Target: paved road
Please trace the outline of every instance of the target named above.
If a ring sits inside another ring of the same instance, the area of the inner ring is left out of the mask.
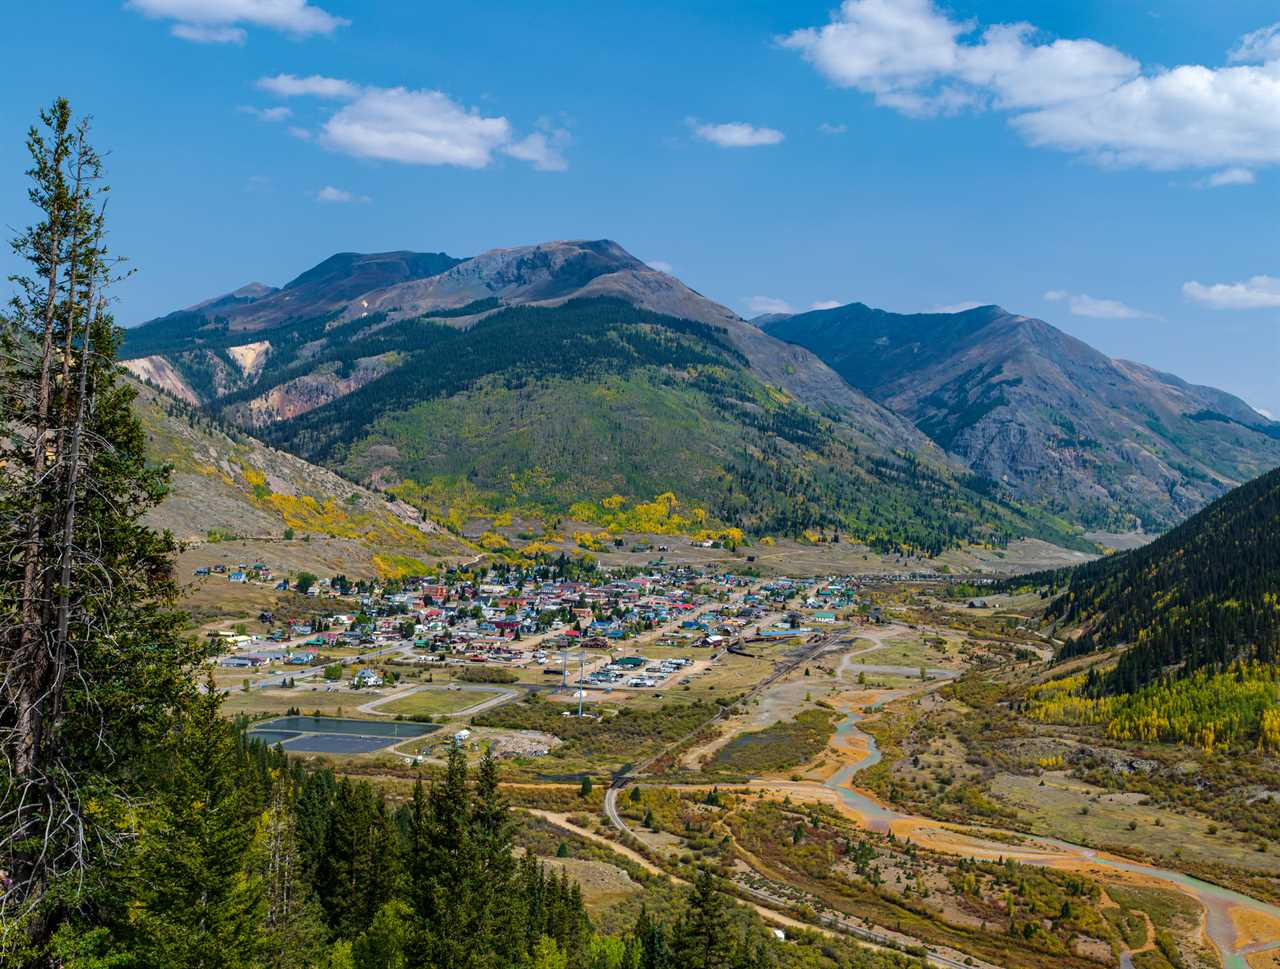
[[[301,667],[264,678],[251,684],[256,688],[261,688],[281,685],[285,679],[303,677],[322,672],[328,664],[322,664],[308,667]],[[344,657],[335,661],[347,665],[368,661],[369,659],[397,652],[404,653],[411,649],[411,644],[407,641],[350,657]]]
[[[469,684],[463,687],[446,684],[421,684],[414,687],[374,699],[358,707],[357,711],[378,716],[394,716],[394,714],[383,712],[376,708],[393,701],[403,699],[418,693],[428,691],[491,693],[495,695],[454,713],[444,713],[436,715],[441,718],[458,718],[476,714],[516,699],[519,694],[516,690],[493,686]]]

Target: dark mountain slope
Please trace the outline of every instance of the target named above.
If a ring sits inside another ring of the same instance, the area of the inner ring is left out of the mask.
[[[766,332],[816,352],[850,383],[915,424],[942,447],[960,456],[973,471],[1007,484],[1018,497],[1092,525],[1157,529],[1174,524],[1232,487],[1280,464],[1280,425],[1267,420],[1236,398],[1212,388],[1198,387],[1143,366],[1109,358],[1047,323],[988,306],[960,313],[901,315],[854,304],[764,322]]]
[[[760,378],[787,390],[806,405],[836,417],[855,430],[876,450],[907,450],[943,464],[945,455],[914,427],[854,389],[812,353],[770,337],[672,277],[651,269],[611,241],[557,242],[487,252],[466,261],[438,254],[389,253],[366,257],[340,253],[281,288],[251,301],[222,299],[168,316],[128,331],[121,357],[135,374],[188,401],[238,407],[234,417],[256,427],[293,417],[356,389],[392,369],[397,362],[377,354],[352,363],[341,375],[325,369],[353,339],[409,319],[434,319],[464,329],[503,306],[526,305],[554,306],[571,298],[610,297],[669,316],[702,322],[721,328]]]
[[[852,387],[812,353],[764,334],[725,307],[702,296],[671,275],[654,270],[610,240],[578,242],[556,242],[494,250],[465,261],[436,276],[397,284],[353,301],[342,314],[346,320],[381,314],[389,321],[425,316],[440,316],[445,309],[454,325],[469,326],[477,317],[461,311],[495,300],[502,305],[556,305],[572,298],[612,297],[667,316],[698,321],[724,329],[730,342],[745,355],[757,376],[794,394],[803,404],[825,411],[837,411],[875,442],[875,447],[931,451],[930,441],[911,426]],[[932,451],[933,460],[943,460],[942,452]]]
[[[396,353],[405,363],[354,392],[264,431],[269,440],[307,458],[340,467],[356,477],[389,485],[441,512],[467,498],[489,511],[513,502],[549,513],[564,512],[580,501],[674,491],[682,502],[702,508],[716,521],[757,533],[840,532],[883,548],[907,546],[936,552],[953,543],[1033,534],[1071,544],[1071,536],[971,487],[964,479],[904,455],[865,453],[866,437],[760,382],[722,328],[653,313],[617,299],[574,299],[558,306],[509,307],[461,330],[439,322],[403,319],[350,346],[351,354]]]
[[[1066,583],[1066,592],[1049,607],[1048,617],[1082,627],[1083,635],[1063,649],[1063,657],[1121,644],[1132,644],[1120,659],[1111,682],[1115,689],[1128,692],[1155,679],[1170,669],[1188,672],[1205,667],[1223,667],[1237,659],[1280,662],[1280,473],[1279,469],[1239,487],[1146,547],[1078,567],[1051,580]]]
[[[614,242],[554,242],[487,252],[466,261],[433,255],[336,256],[278,290],[189,313],[187,331],[173,315],[128,332],[123,355],[132,372],[292,452],[398,490],[439,515],[526,506],[555,517],[581,500],[642,499],[670,490],[719,522],[761,532],[843,534],[875,543],[934,551],[959,541],[1003,541],[1028,534],[1080,548],[1086,544],[1059,521],[1010,506],[997,488],[972,478],[915,427],[854,388],[808,350],[779,340],[632,256]]]

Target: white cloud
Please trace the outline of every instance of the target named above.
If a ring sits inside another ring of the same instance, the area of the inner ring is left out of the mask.
[[[746,298],[743,302],[751,316],[767,314],[789,314],[795,312],[790,304],[781,299],[767,296],[754,296]]]
[[[991,305],[989,302],[973,301],[961,301],[956,303],[950,304],[939,305],[928,308],[923,312],[937,314],[954,314],[968,311],[982,306]]]
[[[304,96],[313,96],[330,99],[345,100],[356,97],[361,90],[359,86],[347,80],[319,75],[310,75],[302,78],[285,72],[277,75],[260,78],[256,85],[261,89],[283,97]]]
[[[169,31],[176,37],[200,43],[243,43],[247,36],[243,25],[273,29],[299,38],[321,34],[326,35],[349,22],[303,0],[128,0],[126,6],[150,18],[175,21]]]
[[[353,156],[424,165],[450,165],[482,169],[490,164],[494,150],[512,145],[512,128],[505,117],[486,117],[463,108],[439,91],[370,88],[365,90],[331,117],[324,125],[321,140],[328,146]]]
[[[1246,404],[1257,413],[1268,420],[1274,421],[1277,419],[1273,413],[1266,409],[1257,405],[1246,402]]]
[[[785,136],[780,130],[764,127],[758,127],[742,122],[734,122],[714,124],[702,124],[693,119],[688,119],[688,123],[698,138],[716,145],[727,148],[737,148],[773,145],[783,142]]]
[[[328,148],[353,156],[420,165],[448,165],[471,168],[486,168],[498,152],[529,163],[541,171],[562,171],[569,167],[562,151],[570,139],[567,131],[555,128],[518,138],[506,117],[487,117],[472,109],[466,109],[440,91],[362,86],[348,80],[318,75],[299,77],[288,73],[260,78],[258,87],[284,97],[310,96],[346,102],[323,123],[317,140]],[[290,133],[305,139],[312,137],[305,129],[291,128]]]
[[[674,274],[674,268],[672,264],[663,260],[645,260],[646,264],[652,269],[661,273]]]
[[[1025,22],[981,27],[974,21],[954,21],[931,0],[846,0],[825,26],[799,30],[780,38],[781,45],[798,52],[834,84],[870,94],[878,103],[915,117],[989,110],[1010,112],[1010,123],[1030,144],[1084,155],[1099,163],[1167,170],[1280,164],[1280,25],[1247,35],[1230,55],[1233,62],[1258,60],[1260,64],[1213,68],[1196,65],[1148,69],[1118,49],[1087,39],[1049,39]]]
[[[1061,290],[1052,290],[1044,293],[1044,299],[1051,301],[1066,302],[1071,315],[1100,319],[1146,319],[1153,318],[1153,314],[1130,306],[1118,300],[1092,297],[1087,294],[1076,294]]]
[[[1251,185],[1256,183],[1256,177],[1252,171],[1246,168],[1234,167],[1217,172],[1207,178],[1204,183],[1206,187],[1212,188],[1234,186]]]
[[[1207,286],[1195,281],[1184,283],[1182,290],[1187,298],[1215,309],[1226,310],[1243,310],[1267,308],[1280,308],[1280,278],[1257,274],[1246,281],[1233,283],[1220,283]]]
[[[197,43],[212,44],[243,44],[247,37],[247,32],[241,28],[230,26],[220,26],[179,23],[169,29],[172,36]]]
[[[1228,55],[1228,60],[1233,63],[1262,63],[1280,59],[1280,23],[1276,23],[1244,35]]]
[[[568,141],[568,132],[558,131],[550,134],[538,132],[528,135],[523,139],[505,146],[502,150],[510,156],[533,164],[536,169],[544,171],[566,171],[568,166],[560,147]]]
[[[325,186],[316,194],[316,199],[321,202],[343,204],[358,202],[363,203],[371,201],[370,196],[354,194],[348,191],[331,186]]]
[[[290,126],[286,129],[290,135],[300,140],[309,141],[312,137],[312,133],[308,130],[299,126]]]
[[[847,125],[843,123],[832,123],[824,122],[818,125],[818,131],[825,135],[839,135],[847,133],[848,129]]]
[[[840,301],[832,299],[827,300],[822,300],[814,301],[809,308],[812,310],[826,310],[838,308],[843,305]]]
[[[267,108],[260,108],[252,106],[243,105],[238,108],[240,112],[251,115],[264,122],[273,123],[281,122],[291,117],[292,111],[288,107],[278,106]]]

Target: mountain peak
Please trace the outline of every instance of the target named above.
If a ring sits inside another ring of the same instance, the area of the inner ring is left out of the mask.
[[[286,283],[283,289],[287,291],[311,288],[337,287],[342,292],[353,291],[436,274],[447,269],[461,261],[441,252],[419,252],[401,250],[397,251],[373,253],[342,252],[333,255]]]
[[[1229,488],[1280,462],[1280,445],[1244,402],[1221,391],[1195,386],[1145,367],[1115,361],[1045,321],[988,304],[955,313],[897,314],[857,304],[791,316],[763,325],[766,332],[815,352],[847,381],[896,413],[907,417],[945,449],[961,456],[974,472],[1009,485],[1017,496],[1101,527],[1164,526],[1191,513]]]

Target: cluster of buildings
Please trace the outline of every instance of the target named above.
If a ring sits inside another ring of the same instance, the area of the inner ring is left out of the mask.
[[[284,620],[265,612],[257,618],[271,629],[264,638],[217,632],[225,666],[254,667],[270,662],[311,667],[334,651],[412,645],[418,662],[504,663],[530,660],[546,667],[547,675],[561,675],[564,662],[548,656],[591,649],[610,651],[639,634],[659,630],[657,645],[726,648],[751,639],[789,636],[813,631],[807,623],[828,623],[858,606],[862,580],[837,577],[759,579],[711,569],[665,565],[618,573],[599,572],[588,578],[567,578],[546,567],[524,570],[491,570],[486,573],[450,572],[425,578],[390,582],[381,587],[366,584],[352,595],[359,612],[323,614]],[[592,672],[586,681],[595,685],[656,686],[683,670],[684,660],[651,661],[632,655]],[[345,580],[319,580],[312,586],[328,596],[336,586],[349,587]],[[250,571],[260,576],[271,572],[259,562]]]
[[[638,656],[628,656],[615,659],[603,668],[586,675],[585,682],[590,685],[609,686],[624,685],[633,688],[652,688],[661,685],[671,677],[683,671],[694,662],[687,658],[669,658],[653,660]]]
[[[249,582],[270,583],[275,578],[272,571],[265,563],[259,562],[254,564],[240,563],[234,565],[218,564],[210,566],[195,568],[193,574],[197,577],[205,577],[213,575],[225,575],[228,581],[234,583],[245,583]],[[287,588],[287,581],[282,580],[275,588]]]

